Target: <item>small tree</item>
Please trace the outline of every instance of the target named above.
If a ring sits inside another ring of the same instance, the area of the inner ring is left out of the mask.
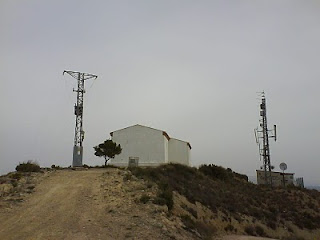
[[[16,167],[16,171],[21,172],[40,172],[40,167],[38,163],[34,162],[31,160],[29,160],[29,161],[21,163],[17,166]]]
[[[111,140],[107,140],[97,146],[94,147],[95,152],[95,156],[102,157],[106,158],[105,159],[105,166],[106,166],[111,157],[112,159],[117,155],[121,153],[122,149],[120,144],[117,145],[116,143]]]

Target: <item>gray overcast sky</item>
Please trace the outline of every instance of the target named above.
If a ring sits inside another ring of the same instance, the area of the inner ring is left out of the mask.
[[[307,184],[320,184],[319,172],[320,168],[319,154],[320,112],[318,96],[320,70],[319,66],[320,46],[320,1],[269,0],[261,1],[238,0],[204,1],[173,0],[150,1],[146,0],[84,1],[1,0],[0,5],[0,102],[1,112],[0,143],[0,173],[12,171],[19,162],[31,159],[38,161],[41,166],[61,165],[66,166],[71,165],[75,122],[73,111],[76,95],[71,89],[76,86],[76,80],[69,76],[62,76],[63,70],[81,71],[98,75],[98,80],[86,82],[84,118],[84,128],[86,132],[84,162],[91,165],[102,164],[103,160],[93,156],[93,147],[109,137],[109,132],[138,123],[166,131],[170,136],[191,142],[192,148],[192,163],[196,166],[203,163],[213,163],[252,176],[261,164],[253,132],[259,121],[259,102],[257,92],[265,90],[267,98],[268,117],[269,127],[278,124],[278,141],[271,144],[271,160],[277,171],[281,162],[287,162],[289,172],[296,172],[296,177],[303,176]]]

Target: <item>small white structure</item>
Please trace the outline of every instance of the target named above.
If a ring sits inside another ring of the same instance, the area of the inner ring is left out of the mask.
[[[190,166],[190,155],[191,145],[187,142],[169,137],[169,135],[164,131],[140,125],[139,124],[115,131],[110,133],[113,141],[121,145],[122,149],[121,154],[114,156],[116,157],[109,162],[113,165],[120,166],[157,166],[168,163],[178,163]]]
[[[284,186],[293,185],[294,183],[294,173],[290,173],[276,172],[272,171],[271,173],[272,181],[273,186]],[[262,185],[266,184],[265,177],[265,172],[262,170],[256,170],[257,176],[257,183],[258,185],[262,184]]]

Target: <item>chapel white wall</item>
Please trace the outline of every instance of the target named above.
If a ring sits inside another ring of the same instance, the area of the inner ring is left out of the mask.
[[[177,139],[171,138],[168,145],[169,145],[168,158],[170,163],[176,163],[183,164],[189,166],[190,166],[190,149],[188,143]]]
[[[112,140],[118,144],[120,144],[122,148],[122,153],[116,156],[110,161],[112,165],[121,166],[128,166],[129,157],[139,157],[139,166],[157,166],[164,163],[168,162],[168,154],[165,152],[168,152],[168,141],[163,134],[163,131],[153,129],[137,125],[134,126],[130,127],[116,131],[112,132]]]

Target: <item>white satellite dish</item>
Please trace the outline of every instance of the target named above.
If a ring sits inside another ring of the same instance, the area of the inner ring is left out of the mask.
[[[279,166],[282,171],[285,171],[287,168],[287,164],[285,163],[281,163],[280,166]]]

